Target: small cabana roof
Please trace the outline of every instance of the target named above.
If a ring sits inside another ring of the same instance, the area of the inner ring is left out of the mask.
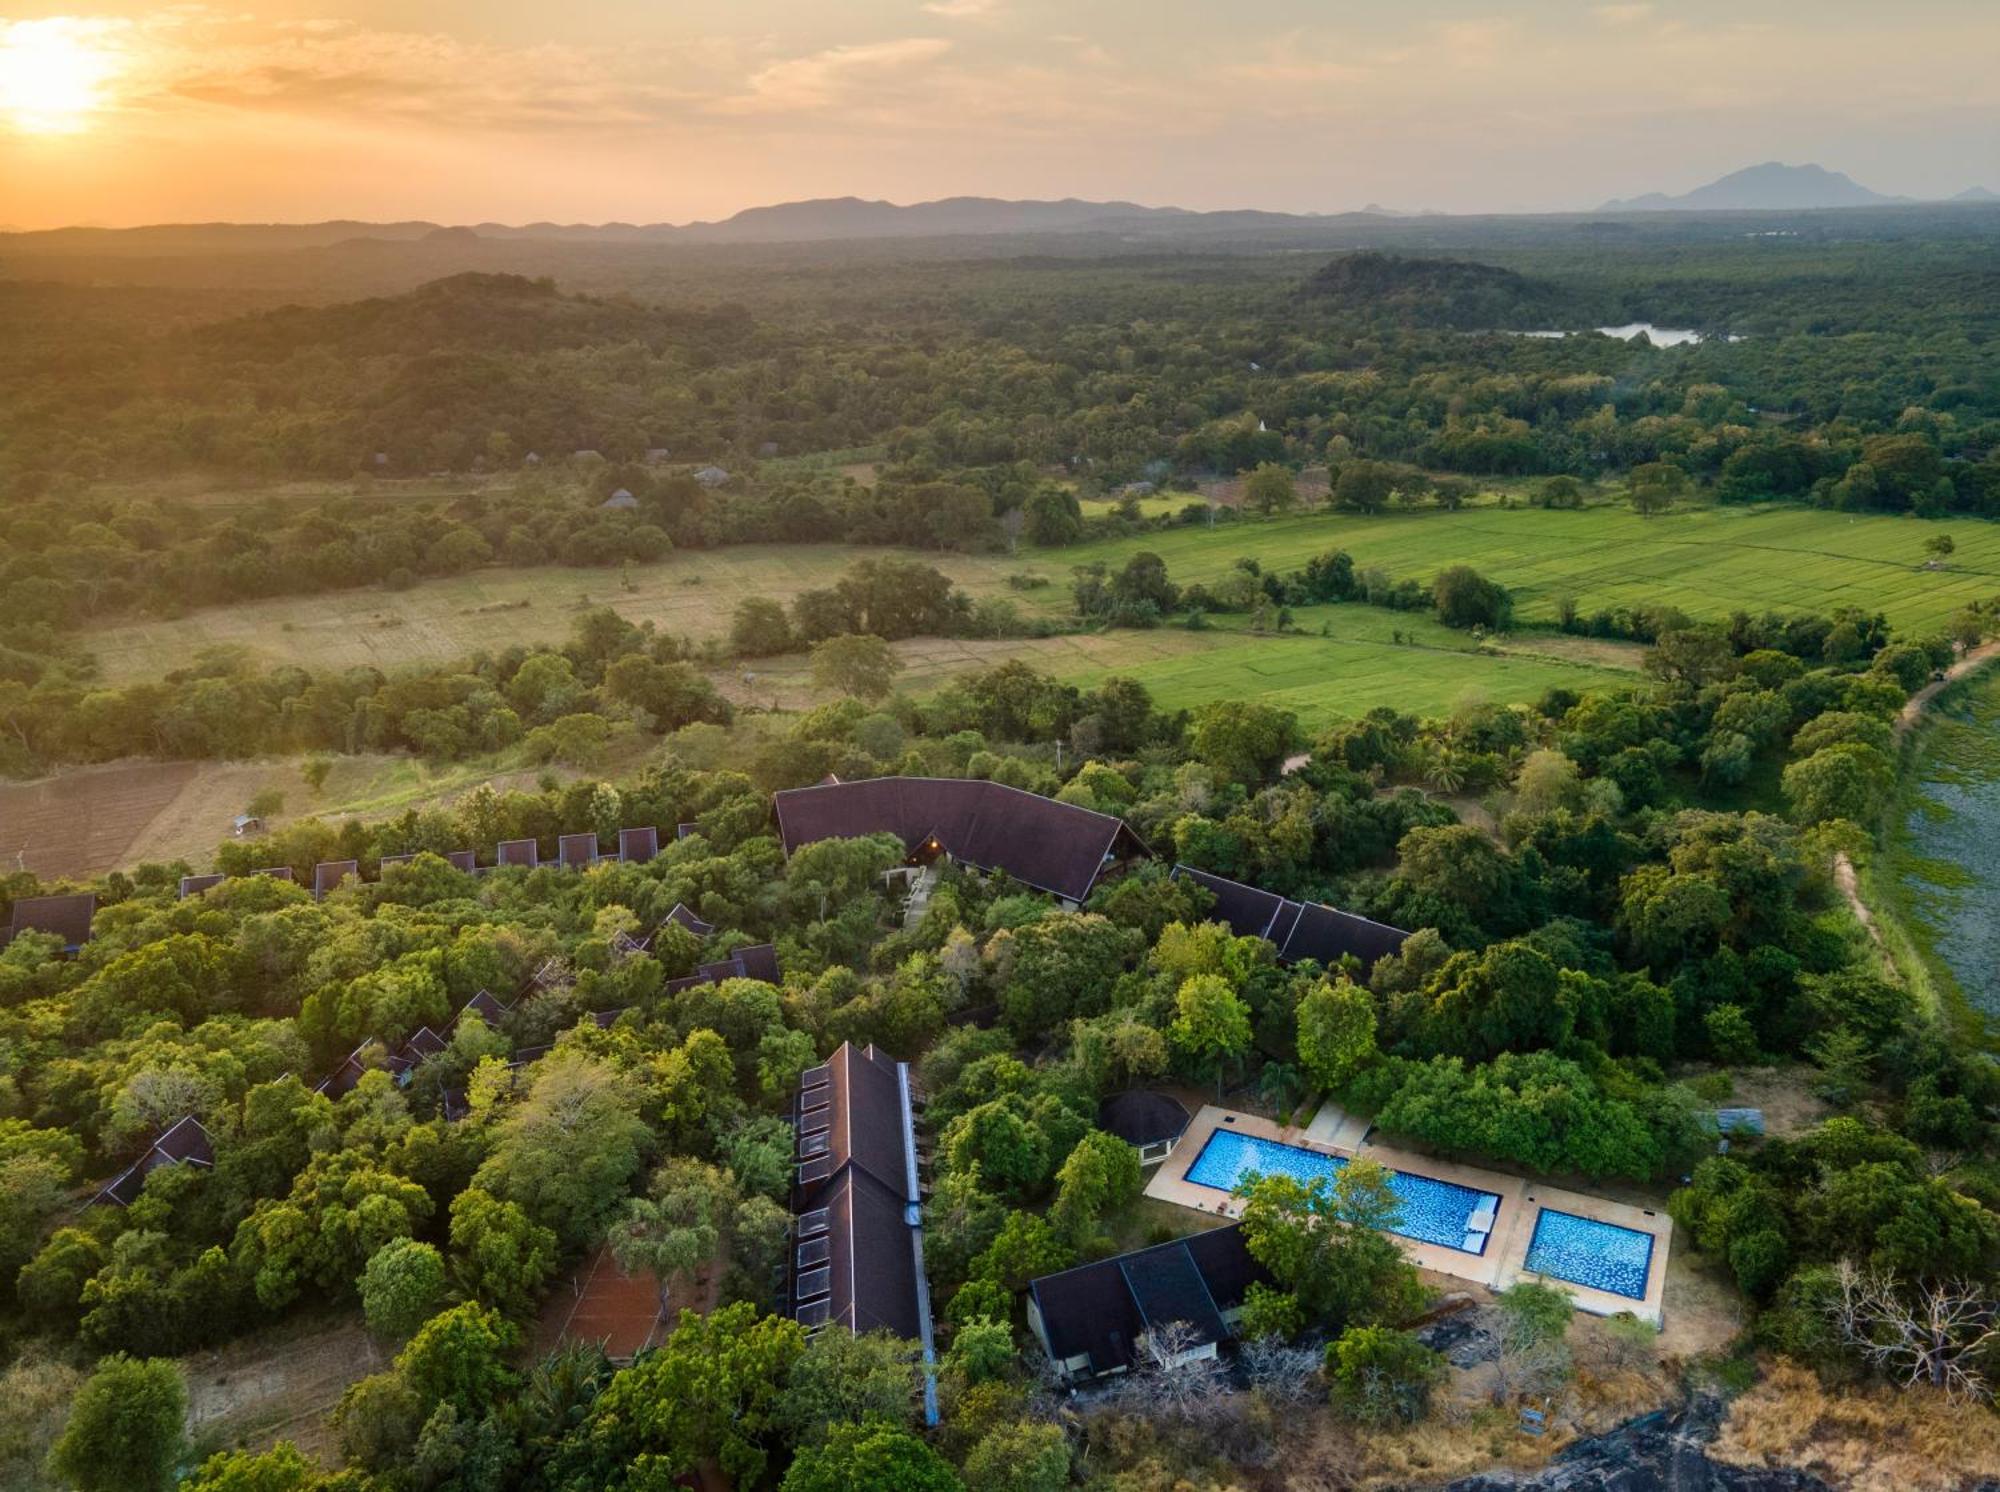
[[[1107,1097],[1099,1106],[1096,1126],[1138,1148],[1176,1140],[1184,1133],[1191,1121],[1191,1114],[1180,1101],[1168,1094],[1152,1090],[1131,1090]]]

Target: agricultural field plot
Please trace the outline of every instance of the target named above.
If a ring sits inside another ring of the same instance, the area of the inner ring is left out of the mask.
[[[229,836],[231,819],[262,791],[282,793],[285,808],[269,820],[275,826],[306,815],[371,819],[444,802],[484,783],[500,791],[531,790],[544,772],[566,781],[580,774],[569,766],[525,767],[516,752],[436,766],[402,755],[336,756],[322,792],[314,796],[300,774],[300,758],[276,758],[243,762],[125,762],[69,769],[32,783],[0,785],[0,865],[21,866],[45,878],[94,875],[116,868],[182,860],[199,872],[211,866],[216,845]],[[615,741],[597,772],[614,776],[635,771],[656,747],[652,736],[631,735]]]
[[[916,640],[895,645],[906,666],[899,686],[919,695],[941,686],[956,674],[1014,659],[1085,688],[1115,674],[1143,682],[1163,709],[1195,708],[1218,699],[1255,698],[1295,712],[1308,732],[1384,704],[1423,715],[1447,711],[1471,694],[1499,704],[1532,700],[1553,686],[1584,690],[1630,681],[1641,650],[1632,646],[1528,635],[1499,652],[1478,651],[1470,638],[1424,617],[1359,606],[1299,608],[1296,632],[1265,636],[1222,624],[1200,631],[1169,627],[1018,640]],[[760,660],[750,679],[736,672],[716,674],[717,684],[739,702],[797,710],[824,701],[809,688],[803,655]]]
[[[857,560],[892,553],[934,564],[975,596],[1005,591],[1005,575],[1022,563],[1006,556],[964,557],[831,545],[789,545],[681,552],[660,563],[620,570],[583,568],[491,569],[398,592],[364,589],[205,608],[180,618],[97,628],[83,633],[81,643],[100,658],[107,681],[121,683],[153,678],[188,663],[201,648],[243,647],[259,662],[323,669],[447,662],[480,651],[559,642],[567,636],[579,612],[607,604],[634,622],[655,621],[664,631],[700,641],[726,636],[737,602],[757,594],[787,600],[801,591],[831,584]]]
[[[183,795],[204,768],[193,762],[142,762],[74,769],[32,783],[0,785],[0,866],[29,870],[46,879],[86,875],[125,863],[136,841]],[[226,814],[209,832],[210,845],[227,828]]]
[[[1560,596],[1571,595],[1584,613],[1616,605],[1671,604],[1697,617],[1720,619],[1736,609],[1822,610],[1845,604],[1883,611],[1900,631],[1935,627],[1962,605],[2000,593],[2000,526],[1975,520],[1928,522],[1908,518],[1851,515],[1798,508],[1706,508],[1643,518],[1622,507],[1561,511],[1474,506],[1461,511],[1365,516],[1327,513],[1150,534],[1064,550],[1067,564],[1102,559],[1114,567],[1139,549],[1161,554],[1175,583],[1212,582],[1227,574],[1238,556],[1255,557],[1266,569],[1295,570],[1316,552],[1345,548],[1360,566],[1379,566],[1398,578],[1428,579],[1449,564],[1468,563],[1514,591],[1518,620],[1553,622]],[[1924,570],[1923,541],[1940,532],[1950,533],[1959,548],[1945,571]]]

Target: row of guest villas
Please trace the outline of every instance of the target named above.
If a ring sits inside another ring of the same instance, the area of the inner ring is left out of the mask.
[[[923,1110],[910,1065],[873,1048],[845,1045],[801,1074],[790,1113],[796,1138],[792,1244],[785,1310],[808,1330],[891,1331],[933,1356],[933,1322],[923,1256],[924,1181],[917,1128]],[[1006,876],[1076,909],[1107,874],[1151,852],[1122,819],[979,779],[891,777],[848,782],[835,779],[774,795],[775,818],[785,854],[818,840],[888,833],[902,841],[912,866],[947,862]],[[1039,1278],[1028,1288],[1028,1323],[1062,1379],[1074,1385],[1128,1371],[1146,1333],[1174,1321],[1189,1355],[1214,1357],[1231,1338],[1249,1285],[1266,1278],[1232,1225]],[[1403,931],[1178,864],[1172,874],[1197,881],[1215,896],[1214,916],[1240,935],[1266,938],[1286,963],[1310,959],[1331,967],[1352,956],[1365,966],[1401,947]],[[659,831],[644,825],[617,831],[617,850],[607,852],[595,832],[561,835],[553,861],[543,861],[535,839],[504,841],[484,865],[471,849],[442,857],[469,876],[551,865],[581,871],[601,862],[644,863],[659,854]],[[468,1012],[497,1024],[513,1006],[482,990],[439,1031],[424,1028],[397,1045],[367,1042],[318,1083],[318,1091],[339,1097],[376,1066],[406,1084],[423,1061],[446,1047],[457,1024]],[[1165,1094],[1135,1091],[1106,1099],[1098,1126],[1132,1143],[1147,1166],[1167,1157],[1190,1122],[1185,1107]],[[212,1165],[211,1138],[192,1114],[169,1127],[93,1201],[128,1204],[159,1165]],[[88,939],[96,898],[82,894],[17,900],[6,933],[55,932],[72,954]],[[667,986],[671,990],[728,978],[781,979],[774,948],[746,946]],[[310,878],[316,898],[362,876],[359,861],[320,863]],[[681,905],[667,919],[704,938],[716,929]],[[206,874],[183,879],[181,895],[199,896],[225,878]],[[463,1094],[443,1095],[447,1118],[463,1112]],[[542,1047],[515,1053],[517,1069],[545,1053]],[[544,969],[516,997],[530,994],[552,974]],[[292,880],[290,866],[255,872]],[[643,952],[657,932],[620,950]],[[609,1025],[623,1012],[606,1010],[592,1018]],[[416,857],[382,856],[384,868]]]

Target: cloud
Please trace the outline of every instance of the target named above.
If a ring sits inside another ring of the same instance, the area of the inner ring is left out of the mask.
[[[722,100],[716,107],[728,113],[790,113],[825,108],[846,98],[863,95],[893,80],[901,87],[906,75],[920,72],[952,50],[950,40],[933,37],[912,37],[880,42],[838,46],[770,64],[750,77],[745,91]]]
[[[1611,3],[1593,6],[1593,13],[1605,24],[1615,26],[1631,25],[1646,19],[1652,15],[1655,7],[1650,3]]]
[[[930,14],[951,19],[977,19],[991,16],[999,10],[999,0],[928,0],[919,8]]]

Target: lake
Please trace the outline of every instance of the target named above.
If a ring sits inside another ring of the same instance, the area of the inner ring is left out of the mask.
[[[1654,346],[1665,347],[1696,344],[1704,340],[1703,333],[1690,329],[1662,328],[1648,322],[1637,322],[1618,326],[1601,326],[1593,329],[1600,334],[1628,341],[1643,336]],[[1533,338],[1556,339],[1580,334],[1575,332],[1562,330],[1533,330],[1518,334]],[[1739,341],[1740,337],[1728,336],[1720,340]]]
[[[2000,675],[1988,672],[1949,697],[1930,724],[1912,761],[1890,847],[1897,897],[1913,939],[1933,963],[1948,973],[1970,1008],[2000,1020],[2000,989],[1994,976],[2000,969]]]

